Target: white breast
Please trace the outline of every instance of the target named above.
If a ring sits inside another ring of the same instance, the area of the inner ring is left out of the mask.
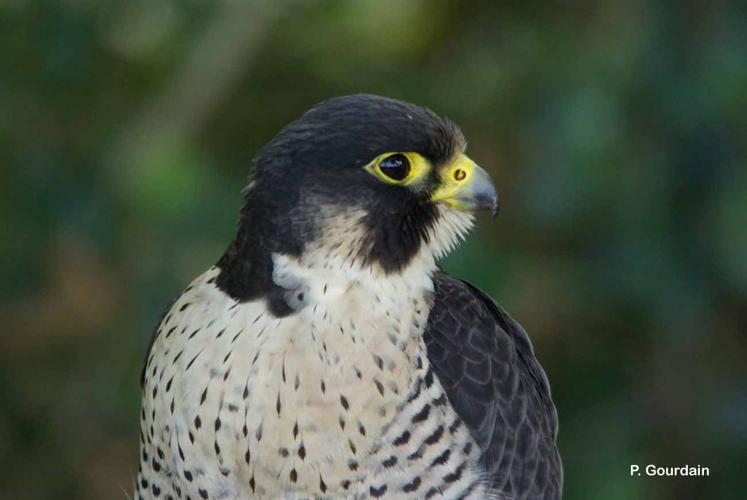
[[[343,482],[371,468],[362,457],[371,449],[412,385],[414,359],[427,318],[427,281],[414,289],[411,284],[381,280],[366,273],[340,278],[339,272],[313,272],[286,258],[276,255],[277,281],[301,280],[304,285],[298,313],[275,319],[266,309],[264,301],[237,304],[211,283],[219,271],[214,269],[200,276],[173,307],[170,321],[165,322],[153,348],[150,383],[159,391],[152,403],[157,427],[170,429],[162,447],[172,450],[169,466],[181,477],[185,468],[210,491],[218,490],[229,497],[243,492],[252,483],[257,493],[274,494],[289,491],[334,491]],[[182,462],[179,449],[189,458]]]
[[[428,465],[447,449],[466,454],[470,464],[457,486],[476,481],[478,451],[470,435],[447,404],[438,405],[417,429],[412,429],[413,441],[395,448],[392,444],[429,400],[446,401],[438,381],[412,397],[415,386],[420,386],[428,365],[422,338],[432,291],[430,274],[435,262],[428,256],[408,267],[407,271],[389,276],[349,264],[347,257],[326,250],[322,252],[305,251],[304,261],[275,254],[273,281],[289,291],[286,299],[295,313],[278,319],[268,311],[264,299],[240,304],[213,285],[219,270],[214,268],[198,278],[174,305],[160,327],[148,362],[142,427],[150,449],[163,456],[163,467],[178,481],[184,493],[196,498],[239,498],[251,495],[294,498],[310,495],[365,495],[378,484],[389,484],[398,491],[414,477],[424,485],[414,496],[422,495],[430,484],[437,485],[455,466],[453,462],[441,464],[443,471]],[[449,437],[425,450],[422,463],[406,462],[405,457],[418,452],[417,446],[440,428],[450,428]],[[390,469],[383,465],[395,453],[403,454],[399,465]],[[478,487],[473,493],[480,495],[485,491]]]

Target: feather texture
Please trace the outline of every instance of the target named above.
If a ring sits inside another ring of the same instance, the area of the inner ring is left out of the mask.
[[[498,493],[513,498],[560,498],[563,477],[561,461],[556,447],[557,413],[552,401],[547,378],[535,355],[524,329],[486,295],[471,284],[440,272],[434,275],[435,299],[424,335],[429,360],[453,407],[467,425],[482,451],[481,461],[492,486]]]

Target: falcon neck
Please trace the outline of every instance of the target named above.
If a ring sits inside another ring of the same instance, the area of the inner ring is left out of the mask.
[[[420,296],[433,290],[431,277],[436,268],[433,252],[429,245],[421,243],[403,264],[393,267],[374,257],[393,245],[397,248],[397,241],[387,237],[388,245],[380,244],[381,234],[367,223],[368,215],[365,211],[353,208],[342,211],[339,207],[323,206],[315,212],[313,223],[290,214],[283,231],[273,232],[267,221],[255,215],[259,212],[248,200],[243,210],[236,237],[216,266],[222,270],[216,282],[219,288],[236,300],[244,303],[265,298],[271,312],[278,317],[292,315],[305,305],[297,299],[308,288],[320,283],[328,289],[337,288],[344,290],[354,285],[363,285],[369,289],[392,290],[412,296]]]

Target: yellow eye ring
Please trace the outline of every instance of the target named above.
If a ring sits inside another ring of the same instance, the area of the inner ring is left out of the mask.
[[[380,155],[364,167],[368,172],[381,181],[393,185],[409,185],[416,182],[424,177],[431,167],[429,162],[422,155],[412,152],[389,152]]]

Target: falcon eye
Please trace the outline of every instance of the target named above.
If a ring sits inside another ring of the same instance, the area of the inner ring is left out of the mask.
[[[418,153],[414,152],[396,152],[392,151],[381,154],[372,160],[363,169],[372,175],[378,180],[384,183],[397,186],[405,186],[413,190],[417,191],[424,186],[423,180],[431,170],[431,166],[428,160]]]
[[[408,177],[411,168],[409,159],[404,154],[394,154],[384,158],[379,162],[378,167],[382,174],[395,181],[403,181]]]

